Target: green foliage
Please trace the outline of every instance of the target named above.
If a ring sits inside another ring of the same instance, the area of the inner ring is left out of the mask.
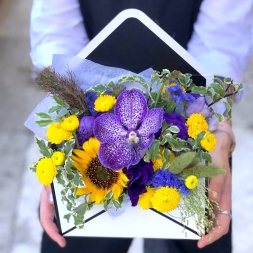
[[[222,174],[226,171],[225,170],[220,168],[216,166],[210,165],[200,165],[198,166],[193,167],[189,168],[186,168],[183,172],[183,173],[185,176],[194,175],[199,178],[209,178],[217,175]]]
[[[196,154],[195,152],[187,152],[175,157],[175,158],[171,163],[169,167],[169,171],[172,173],[177,174],[181,173],[182,171],[190,165],[194,158],[195,158]]]
[[[145,79],[140,76],[135,75],[131,76],[130,75],[128,76],[124,76],[119,79],[118,82],[122,84],[125,83],[137,82],[141,84],[144,88],[148,90],[149,86],[149,85],[145,80]]]
[[[48,145],[46,141],[38,138],[36,137],[35,136],[35,140],[39,149],[40,153],[46,157],[49,158],[51,157],[53,152],[52,149],[48,148],[48,146],[46,145]]]
[[[50,125],[52,122],[53,124],[53,120],[47,119],[49,120],[39,120],[34,122],[40,127],[46,127]]]

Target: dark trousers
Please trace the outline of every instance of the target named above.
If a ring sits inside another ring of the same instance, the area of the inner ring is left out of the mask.
[[[64,249],[60,247],[54,242],[44,233],[42,243],[41,253],[107,253],[127,253],[132,240],[123,238],[118,239],[114,238],[105,238],[71,237],[66,237],[67,241],[67,245]],[[144,252],[147,253],[232,253],[231,238],[231,228],[229,233],[221,238],[216,242],[202,249],[197,249],[197,241],[193,240],[173,240],[151,239],[145,239],[144,244]]]

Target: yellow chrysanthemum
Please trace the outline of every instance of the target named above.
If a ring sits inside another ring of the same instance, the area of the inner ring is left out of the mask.
[[[146,210],[152,207],[152,203],[150,201],[151,197],[152,198],[155,191],[155,189],[150,187],[147,187],[146,190],[148,191],[140,195],[140,197],[138,203],[142,209]]]
[[[72,132],[76,130],[79,126],[79,120],[76,115],[72,115],[67,117],[61,122],[61,128],[67,131]]]
[[[58,151],[54,152],[51,158],[53,162],[56,166],[59,166],[63,164],[65,160],[65,153],[61,151]]]
[[[50,185],[52,182],[54,178],[57,173],[56,167],[51,158],[49,158],[43,157],[38,163],[36,167],[36,174],[39,181],[41,183],[44,185]]]
[[[111,95],[108,95],[104,94],[106,95],[101,95],[95,100],[94,105],[94,110],[100,112],[106,112],[112,109],[115,103],[116,103],[116,99],[115,97]]]
[[[216,146],[216,142],[217,142],[216,138],[214,134],[208,131],[207,131],[204,137],[200,142],[201,146],[207,151],[210,152],[214,150]]]
[[[180,199],[180,195],[177,189],[171,187],[165,186],[167,187],[162,187],[158,189],[155,191],[153,196],[150,201],[151,201],[153,207],[157,210],[161,212],[169,212],[173,210],[179,205]]]
[[[188,189],[193,189],[198,186],[198,179],[195,175],[192,175],[188,176],[185,180],[185,184]]]
[[[83,150],[74,149],[73,152],[75,155],[71,156],[74,166],[79,170],[83,177],[83,180],[86,186],[85,188],[77,188],[77,195],[86,195],[90,194],[89,202],[96,202],[96,204],[102,203],[105,198],[106,194],[111,190],[113,194],[113,199],[117,200],[121,194],[128,181],[128,179],[125,174],[121,171],[114,171],[110,169],[104,167],[100,162],[97,156],[100,144],[96,138],[91,138],[83,144]]]
[[[59,122],[58,124],[54,123],[52,123],[48,128],[46,134],[47,137],[49,142],[55,144],[59,144],[63,141],[65,140],[69,140],[73,138],[73,137],[72,133],[61,128]]]
[[[153,168],[155,172],[156,171],[163,166],[163,162],[162,158],[152,158],[151,160],[153,164]]]
[[[194,113],[187,119],[186,126],[188,126],[188,135],[193,138],[195,139],[200,132],[203,131],[208,131],[208,124],[205,118],[202,114]]]

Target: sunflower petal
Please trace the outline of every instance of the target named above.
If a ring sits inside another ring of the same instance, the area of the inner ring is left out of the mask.
[[[89,156],[93,158],[97,157],[97,155],[95,151],[93,150],[92,143],[91,145],[89,141],[87,141],[83,144],[83,148],[88,155]]]
[[[98,189],[96,195],[96,204],[101,204],[101,203],[105,197],[106,193],[106,191],[102,189]]]
[[[86,189],[88,188],[77,188],[76,195],[79,196],[86,195],[90,193],[91,192]]]
[[[113,194],[113,198],[116,200],[117,200],[122,192],[123,191],[122,186],[118,185],[119,184],[114,184],[112,187]]]
[[[90,138],[89,141],[89,143],[95,153],[98,154],[99,146],[100,148],[100,143],[98,139],[94,138]]]
[[[84,160],[85,161],[86,161],[90,162],[91,158],[89,154],[89,153],[86,152],[82,150],[76,149],[75,150],[74,148],[73,153],[77,155],[76,156]]]
[[[89,202],[95,202],[96,198],[97,189],[94,189],[91,194],[89,200]]]

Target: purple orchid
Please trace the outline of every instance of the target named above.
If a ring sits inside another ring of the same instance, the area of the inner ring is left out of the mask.
[[[78,130],[78,137],[77,135],[79,145],[83,145],[83,144],[87,139],[93,135],[93,130],[95,117],[93,116],[83,116],[80,120],[80,122]]]
[[[143,94],[139,91],[133,89],[123,91],[119,96],[115,105],[114,113],[105,113],[96,118],[94,125],[94,135],[101,143],[98,156],[101,163],[106,167],[114,170],[118,170],[128,166],[137,164],[141,159],[146,151],[151,145],[154,139],[154,134],[161,128],[163,119],[163,109],[159,108],[154,108],[148,111],[147,101]]]

